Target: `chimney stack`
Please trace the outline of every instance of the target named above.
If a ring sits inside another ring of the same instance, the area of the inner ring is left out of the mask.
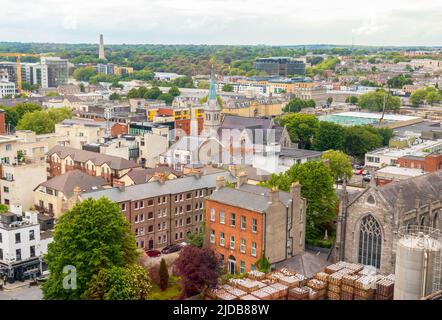
[[[237,188],[240,188],[243,184],[247,183],[248,177],[246,173],[247,172],[242,171],[238,174],[237,179]]]
[[[125,190],[125,183],[123,181],[115,179],[113,182],[113,186],[118,188],[121,192],[124,192]]]
[[[216,190],[220,190],[221,188],[225,187],[226,183],[224,176],[217,176],[216,181]]]
[[[232,164],[234,165],[229,165],[228,168],[229,172],[234,176],[236,177],[238,172],[237,173],[237,169],[236,165]]]
[[[273,203],[277,203],[279,200],[279,192],[278,187],[274,186],[269,193],[269,202],[273,204]]]
[[[300,198],[301,196],[301,187],[299,183],[300,182],[294,182],[292,183],[290,188],[290,192],[292,199],[296,197],[296,198]]]
[[[77,198],[80,196],[81,192],[82,191],[80,186],[75,186],[73,190],[74,196]]]
[[[104,35],[100,34],[99,47],[99,59],[105,59],[104,42],[103,36]]]

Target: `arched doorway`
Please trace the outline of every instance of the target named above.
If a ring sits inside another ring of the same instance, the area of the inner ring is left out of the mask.
[[[358,262],[366,265],[370,265],[375,267],[379,269],[380,267],[381,260],[382,238],[381,227],[375,218],[371,215],[366,215],[362,220],[360,226],[359,236],[358,257]]]
[[[228,272],[231,274],[235,274],[236,272],[236,258],[234,256],[230,255],[228,259]]]

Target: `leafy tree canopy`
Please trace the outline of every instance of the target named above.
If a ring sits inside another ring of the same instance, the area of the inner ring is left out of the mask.
[[[59,219],[54,232],[54,241],[49,245],[46,260],[51,274],[43,286],[44,299],[82,299],[86,297],[86,292],[91,284],[93,276],[98,275],[101,270],[109,269],[97,277],[105,288],[118,286],[115,274],[122,271],[111,267],[126,267],[136,263],[138,256],[134,235],[130,230],[130,226],[121,211],[118,205],[106,198],[95,200],[90,198],[76,205]],[[66,275],[63,271],[64,266],[75,266],[77,278],[76,282],[77,290],[67,290],[63,288],[63,280]],[[115,297],[112,292],[110,296]]]

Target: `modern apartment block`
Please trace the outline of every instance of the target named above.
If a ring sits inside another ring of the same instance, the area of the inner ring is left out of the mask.
[[[40,63],[47,66],[47,75],[48,87],[53,88],[57,87],[61,85],[67,84],[68,80],[69,72],[69,63],[67,59],[62,59],[58,57],[42,57]]]
[[[154,249],[161,248],[171,244],[186,241],[188,234],[202,229],[205,216],[205,198],[212,193],[215,188],[217,176],[222,176],[230,182],[235,181],[229,172],[202,175],[196,175],[179,179],[169,180],[162,179],[152,182],[124,187],[123,181],[119,187],[86,193],[82,193],[80,197],[83,201],[88,198],[98,199],[104,196],[119,205],[136,236],[137,246],[141,248]]]
[[[303,61],[294,59],[289,57],[270,57],[268,58],[259,58],[255,60],[254,67],[258,70],[264,71],[270,75],[277,75],[286,77],[290,75],[305,75],[305,64]]]
[[[248,177],[243,173],[238,176],[236,188],[225,187],[225,178],[218,176],[216,190],[206,199],[206,241],[222,258],[229,273],[243,273],[256,269],[255,264],[264,254],[272,264],[285,260],[303,252],[305,239],[306,213],[306,200],[300,196],[300,184],[293,184],[289,193],[245,183]]]

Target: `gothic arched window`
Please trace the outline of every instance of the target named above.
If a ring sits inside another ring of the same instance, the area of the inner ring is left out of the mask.
[[[362,219],[360,227],[359,237],[359,241],[358,262],[366,265],[370,265],[380,269],[382,240],[381,229],[380,225],[372,215],[367,215]]]

